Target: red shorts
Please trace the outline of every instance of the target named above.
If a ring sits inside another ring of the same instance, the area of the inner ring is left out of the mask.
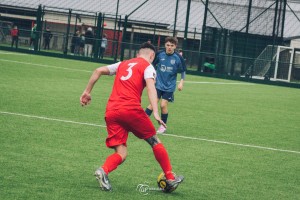
[[[111,148],[112,147],[117,146],[122,144],[126,146],[128,136],[128,132],[132,132],[135,136],[141,139],[146,139],[151,137],[156,134],[155,128],[149,117],[141,107],[140,109],[128,110],[115,110],[107,111],[105,115],[105,120],[106,122],[108,135],[106,139],[106,146]]]

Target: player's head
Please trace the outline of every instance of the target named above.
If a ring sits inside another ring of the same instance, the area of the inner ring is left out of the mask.
[[[178,42],[177,38],[173,37],[166,37],[165,42],[166,53],[169,54],[173,54],[177,46]]]
[[[155,51],[156,51],[154,46],[153,45],[148,43],[149,42],[144,42],[146,43],[142,43],[139,49],[138,56],[138,57],[142,57],[146,59],[151,63],[152,63],[155,57]]]

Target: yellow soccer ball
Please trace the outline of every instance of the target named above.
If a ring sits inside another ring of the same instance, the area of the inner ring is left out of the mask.
[[[161,172],[157,178],[157,183],[159,188],[164,192],[168,193],[172,192],[175,188],[169,186],[167,182],[167,180],[164,173],[162,171],[162,174]],[[172,172],[175,177],[176,175],[176,174]]]

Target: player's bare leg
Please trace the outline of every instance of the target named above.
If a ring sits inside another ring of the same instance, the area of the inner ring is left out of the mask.
[[[168,100],[162,99],[160,104],[161,110],[161,118],[165,124],[167,123],[168,113]],[[157,131],[158,134],[162,134],[166,133],[166,128],[163,126],[161,124]]]
[[[153,111],[153,108],[151,104],[149,104],[145,110],[145,111],[148,116],[152,116],[151,115]],[[158,103],[160,99],[157,99],[157,103]]]

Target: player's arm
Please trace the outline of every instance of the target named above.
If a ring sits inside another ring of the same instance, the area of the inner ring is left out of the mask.
[[[80,102],[82,106],[89,104],[91,100],[91,96],[90,94],[93,88],[93,87],[99,78],[103,75],[109,75],[110,73],[110,71],[107,66],[103,67],[100,67],[95,70],[91,76],[85,90],[84,91],[80,98]]]
[[[155,86],[155,80],[152,78],[147,78],[146,80],[145,78],[147,89],[148,97],[151,105],[153,109],[153,113],[154,117],[158,122],[160,124],[166,127],[166,125],[161,119],[158,112],[157,98],[157,94]]]
[[[100,67],[95,70],[90,78],[90,79],[86,87],[86,88],[80,98],[80,102],[82,106],[89,104],[91,100],[91,96],[90,94],[93,88],[93,87],[97,81],[101,76],[102,75],[112,75],[116,74],[116,72],[121,62],[119,62],[117,63],[103,67]]]
[[[183,87],[186,74],[186,64],[184,58],[177,52],[175,52],[178,56],[180,60],[180,67],[179,67],[181,70],[181,77],[180,81],[178,85],[178,90],[181,91],[183,90]]]
[[[181,91],[183,90],[184,81],[186,73],[187,72],[183,71],[181,73],[181,79],[178,85],[178,90]]]

